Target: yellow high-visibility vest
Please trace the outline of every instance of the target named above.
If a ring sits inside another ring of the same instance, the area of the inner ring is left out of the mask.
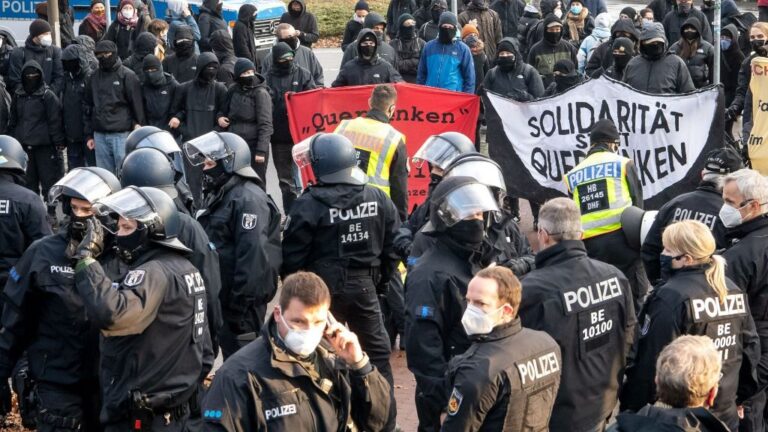
[[[583,234],[583,240],[621,229],[621,216],[624,210],[632,204],[629,186],[626,176],[629,159],[608,151],[594,153],[587,157],[564,177],[564,181],[575,202],[580,209]]]
[[[388,124],[362,117],[342,121],[334,132],[345,136],[351,141],[357,151],[358,166],[368,175],[370,184],[382,190],[390,197],[390,168],[399,143],[405,140],[404,136]]]

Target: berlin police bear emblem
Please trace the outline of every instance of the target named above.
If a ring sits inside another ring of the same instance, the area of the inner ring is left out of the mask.
[[[447,414],[453,416],[458,413],[461,404],[463,399],[463,395],[454,387],[448,402]]]
[[[255,228],[257,224],[258,216],[259,215],[248,213],[243,213],[242,216],[242,225],[243,229],[247,230],[251,230]]]
[[[130,287],[136,286],[142,283],[145,276],[145,270],[131,270],[125,277],[123,281],[124,285]]]

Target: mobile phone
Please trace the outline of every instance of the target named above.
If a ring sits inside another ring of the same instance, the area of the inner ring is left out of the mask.
[[[335,326],[338,322],[330,311],[328,311],[327,320],[327,325],[326,329],[328,329]],[[334,338],[339,330],[331,334],[325,332],[325,336],[330,339],[330,338]]]

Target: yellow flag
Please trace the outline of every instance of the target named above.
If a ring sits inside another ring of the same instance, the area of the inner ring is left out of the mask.
[[[768,58],[762,57],[755,57],[751,63],[751,75],[750,88],[752,95],[752,114],[753,124],[748,142],[748,147],[752,168],[764,175],[768,175]]]

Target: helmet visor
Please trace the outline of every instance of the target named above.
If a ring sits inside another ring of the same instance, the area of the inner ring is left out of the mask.
[[[292,156],[294,161],[299,169],[302,169],[306,167],[311,165],[310,144],[313,137],[309,137],[301,142],[296,144],[292,148]]]
[[[482,184],[467,184],[456,189],[448,194],[438,208],[438,214],[445,224],[450,227],[462,220],[478,213],[491,212],[498,212],[499,210],[497,203],[488,187]]]
[[[94,204],[94,210],[97,216],[108,216],[115,213],[123,218],[136,220],[143,223],[147,223],[155,220],[158,216],[151,203],[141,192],[139,188],[133,187],[129,187],[102,199]]]
[[[108,196],[112,191],[109,185],[98,175],[86,169],[78,168],[73,169],[57,182],[49,191],[49,201],[54,202],[62,195],[71,196],[84,199],[89,202],[92,203],[101,198]]]
[[[185,143],[184,148],[185,153],[191,164],[195,166],[201,165],[208,159],[216,161],[228,157],[231,153],[225,143],[216,132],[210,132],[206,134]]]
[[[435,135],[428,138],[413,157],[413,162],[419,170],[425,161],[444,170],[460,153],[458,149],[450,142],[439,136]]]
[[[154,148],[161,151],[167,155],[170,156],[176,153],[180,153],[181,149],[176,141],[170,133],[163,131],[161,132],[153,133],[140,141],[136,148]]]
[[[445,177],[458,176],[464,176],[474,178],[479,182],[489,187],[496,188],[506,192],[506,188],[503,176],[498,166],[490,161],[484,160],[477,160],[458,164],[451,168],[445,175]]]

